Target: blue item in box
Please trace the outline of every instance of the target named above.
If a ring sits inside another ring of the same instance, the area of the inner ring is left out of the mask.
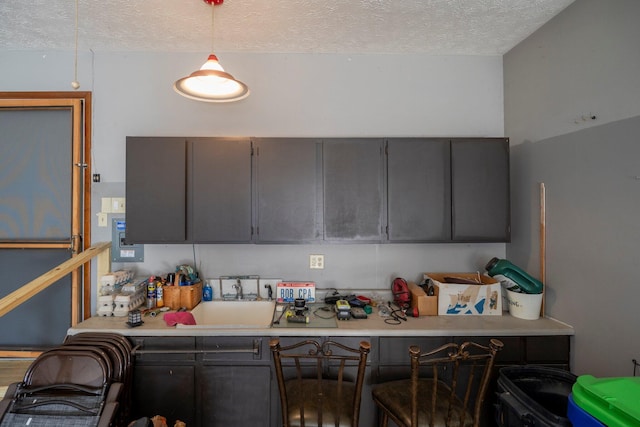
[[[571,393],[569,396],[567,411],[567,417],[571,422],[574,427],[604,427],[606,426],[591,415],[575,404]]]

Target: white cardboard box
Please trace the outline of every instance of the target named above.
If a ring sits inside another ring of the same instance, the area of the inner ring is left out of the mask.
[[[501,286],[499,282],[491,277],[474,273],[424,273],[424,279],[430,278],[433,282],[435,287],[435,292],[438,296],[438,315],[502,315],[502,301]],[[462,279],[461,281],[471,280],[478,281],[483,284],[448,283],[456,278]]]

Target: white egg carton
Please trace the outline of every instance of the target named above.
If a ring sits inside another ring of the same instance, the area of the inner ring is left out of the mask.
[[[130,281],[134,278],[134,274],[133,270],[119,270],[107,273],[101,277],[101,286],[110,286],[116,288]]]
[[[115,316],[120,317],[127,316],[130,311],[135,309],[139,307],[145,303],[145,299],[144,295],[139,293],[133,294],[120,294],[116,296],[115,295],[114,304],[115,307],[113,312]]]
[[[132,282],[130,278],[129,281],[125,282],[119,286],[121,292],[116,292],[100,295],[97,301],[97,316],[115,316],[122,317],[127,316],[130,311],[139,307],[145,303],[146,299],[146,279],[138,279]]]
[[[114,304],[114,295],[103,295],[98,297],[98,303],[97,314],[98,316],[107,317],[113,316]]]

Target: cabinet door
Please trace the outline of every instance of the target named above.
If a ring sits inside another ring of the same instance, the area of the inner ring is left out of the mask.
[[[195,341],[194,337],[164,337],[129,337],[132,345],[136,347],[133,369],[132,412],[132,419],[136,419],[144,416],[149,417],[159,414],[165,416],[173,424],[178,418],[190,425],[196,425],[196,408]]]
[[[321,239],[321,207],[322,200],[321,157],[322,143],[319,139],[260,138],[253,141],[256,146],[257,204],[257,229],[256,242],[294,243],[311,242]]]
[[[126,137],[126,194],[127,204],[126,221],[127,225],[126,238],[127,243],[184,243],[187,239],[187,223],[185,207],[186,197],[186,141],[182,138],[146,137]]]
[[[451,237],[451,195],[450,172],[450,144],[448,139],[416,138],[388,139],[386,148],[387,160],[387,190],[388,240],[392,242],[426,242],[449,241]]]
[[[199,243],[248,243],[252,239],[251,216],[251,143],[248,138],[193,138],[189,140],[191,144],[191,161],[190,188],[188,204],[190,208],[192,242]]]
[[[135,367],[134,373],[133,384],[132,419],[137,419],[141,417],[151,417],[155,415],[162,415],[172,424],[177,420],[183,421],[190,426],[196,424],[195,366],[158,365],[158,366],[142,365]]]
[[[556,366],[568,370],[570,361],[570,336],[530,336],[526,338],[526,362],[532,364],[541,364],[549,366]]]
[[[504,138],[489,138],[485,139],[455,139],[451,141],[452,171],[452,228],[454,241],[495,242],[508,242],[510,238],[509,155],[509,140]]]
[[[384,177],[382,147],[383,139],[365,139],[351,138],[349,139],[328,139],[323,142],[324,206],[324,239],[337,241],[346,240],[363,242],[368,241],[376,242],[382,240],[383,208],[383,187]]]
[[[269,366],[246,366],[231,365],[227,366],[204,366],[200,378],[201,384],[202,410],[200,426],[269,426],[271,421],[271,375]]]

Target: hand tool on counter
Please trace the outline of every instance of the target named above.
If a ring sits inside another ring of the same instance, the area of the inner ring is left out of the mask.
[[[141,313],[145,316],[147,316],[156,317],[159,313],[169,311],[171,307],[161,307],[163,308],[146,309],[141,311]]]
[[[278,318],[272,323],[277,325],[280,324],[280,321],[287,310],[289,310],[290,307],[288,306],[284,306]]]

